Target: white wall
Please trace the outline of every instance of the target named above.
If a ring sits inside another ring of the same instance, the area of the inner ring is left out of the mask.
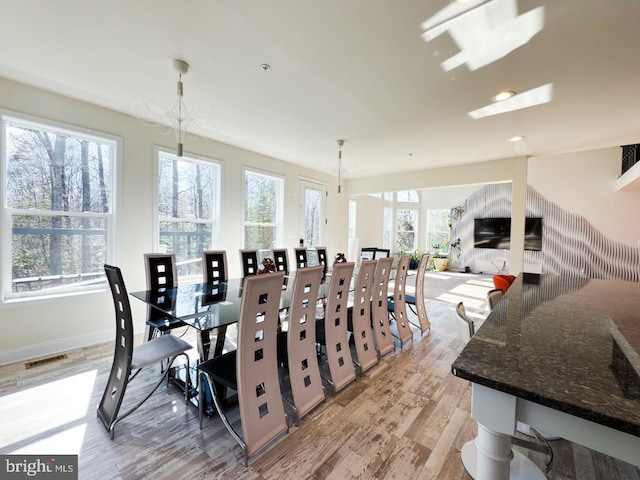
[[[351,196],[351,199],[357,202],[356,221],[356,237],[359,241],[360,248],[365,247],[382,247],[383,235],[384,200],[379,198],[368,195]],[[354,261],[357,259],[348,259]]]
[[[421,196],[422,208],[426,210],[443,209],[450,209],[463,204],[466,199],[482,187],[478,185],[473,185],[471,186],[450,187],[422,189]]]
[[[635,210],[640,204],[640,191],[626,190],[616,191],[615,184],[621,170],[621,147],[612,147],[598,150],[529,158],[528,163],[528,183],[547,199],[557,204],[564,209],[584,217],[595,227],[610,239],[634,246],[640,245],[640,217]]]
[[[153,145],[175,148],[173,136],[163,136],[157,129],[143,125],[136,119],[127,115],[0,78],[0,108],[115,135],[123,138],[121,228],[118,234],[118,255],[115,263],[121,267],[129,292],[145,288],[143,253],[153,251]],[[221,244],[214,246],[228,250],[230,276],[240,276],[238,250],[242,245],[243,166],[247,166],[278,174],[285,178],[285,213],[284,217],[285,247],[297,247],[300,229],[298,222],[298,176],[325,183],[329,185],[327,246],[329,255],[347,249],[348,197],[347,193],[337,194],[337,184],[333,177],[262,155],[214,141],[187,139],[184,152],[217,159],[223,161]],[[52,299],[40,299],[0,304],[0,364],[29,359],[99,342],[114,339],[114,315],[110,295],[105,292]],[[145,312],[142,303],[133,298],[131,302],[138,332],[143,330]]]

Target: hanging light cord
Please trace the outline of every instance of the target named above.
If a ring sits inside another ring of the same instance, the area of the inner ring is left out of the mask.
[[[177,151],[177,156],[182,158],[183,154],[183,134],[182,130],[183,116],[183,90],[182,73],[179,74],[179,79],[177,83],[178,108],[177,117],[177,134],[178,138]]]
[[[344,140],[337,140],[338,148],[339,146],[338,155],[338,193],[341,193],[341,180],[342,158],[342,147],[344,143]]]

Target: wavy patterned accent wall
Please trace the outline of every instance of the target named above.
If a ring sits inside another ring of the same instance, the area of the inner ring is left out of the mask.
[[[543,273],[640,282],[640,248],[609,239],[599,231],[582,216],[566,211],[544,197],[532,187],[528,186],[527,191],[526,212],[527,216],[543,218],[542,251],[524,251],[524,263],[541,264]],[[454,266],[461,267],[474,264],[477,260],[491,261],[498,271],[508,256],[503,250],[483,249],[473,248],[473,218],[490,217],[511,217],[511,183],[487,185],[469,197],[464,204],[464,213],[458,217],[452,214],[452,238],[461,238],[461,257],[451,259]]]

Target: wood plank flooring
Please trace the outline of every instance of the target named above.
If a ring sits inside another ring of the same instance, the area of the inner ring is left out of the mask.
[[[455,336],[455,318],[451,303],[429,300],[427,306],[432,326],[431,334],[421,338],[415,329],[413,342],[382,359],[380,364],[343,391],[328,399],[245,468],[240,449],[217,417],[206,418],[200,431],[196,407],[184,405],[177,388],[162,386],[144,406],[116,427],[115,442],[111,440],[95,413],[111,366],[112,344],[106,344],[70,352],[66,359],[28,369],[22,363],[0,367],[0,453],[78,454],[81,479],[271,479],[467,479],[460,462],[460,449],[464,443],[475,436],[477,426],[470,416],[470,384],[450,374],[450,365],[463,345]],[[567,441],[552,441],[555,457],[554,468],[547,478],[559,480],[640,480],[640,473],[637,468]],[[129,387],[125,404],[132,404],[157,377],[160,369],[149,369]],[[540,465],[544,459],[539,454],[528,453]],[[238,421],[236,408],[230,415]]]

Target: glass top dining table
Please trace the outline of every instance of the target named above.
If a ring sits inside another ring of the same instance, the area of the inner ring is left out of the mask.
[[[132,292],[132,296],[161,311],[166,315],[180,320],[186,324],[198,330],[203,331],[211,330],[237,323],[240,309],[244,278],[237,278],[214,285],[203,283],[185,284],[171,289],[151,290]],[[290,306],[296,272],[284,277],[282,295],[280,301],[280,309],[285,310]],[[321,284],[318,295],[319,300],[326,297],[329,285],[328,281]]]

